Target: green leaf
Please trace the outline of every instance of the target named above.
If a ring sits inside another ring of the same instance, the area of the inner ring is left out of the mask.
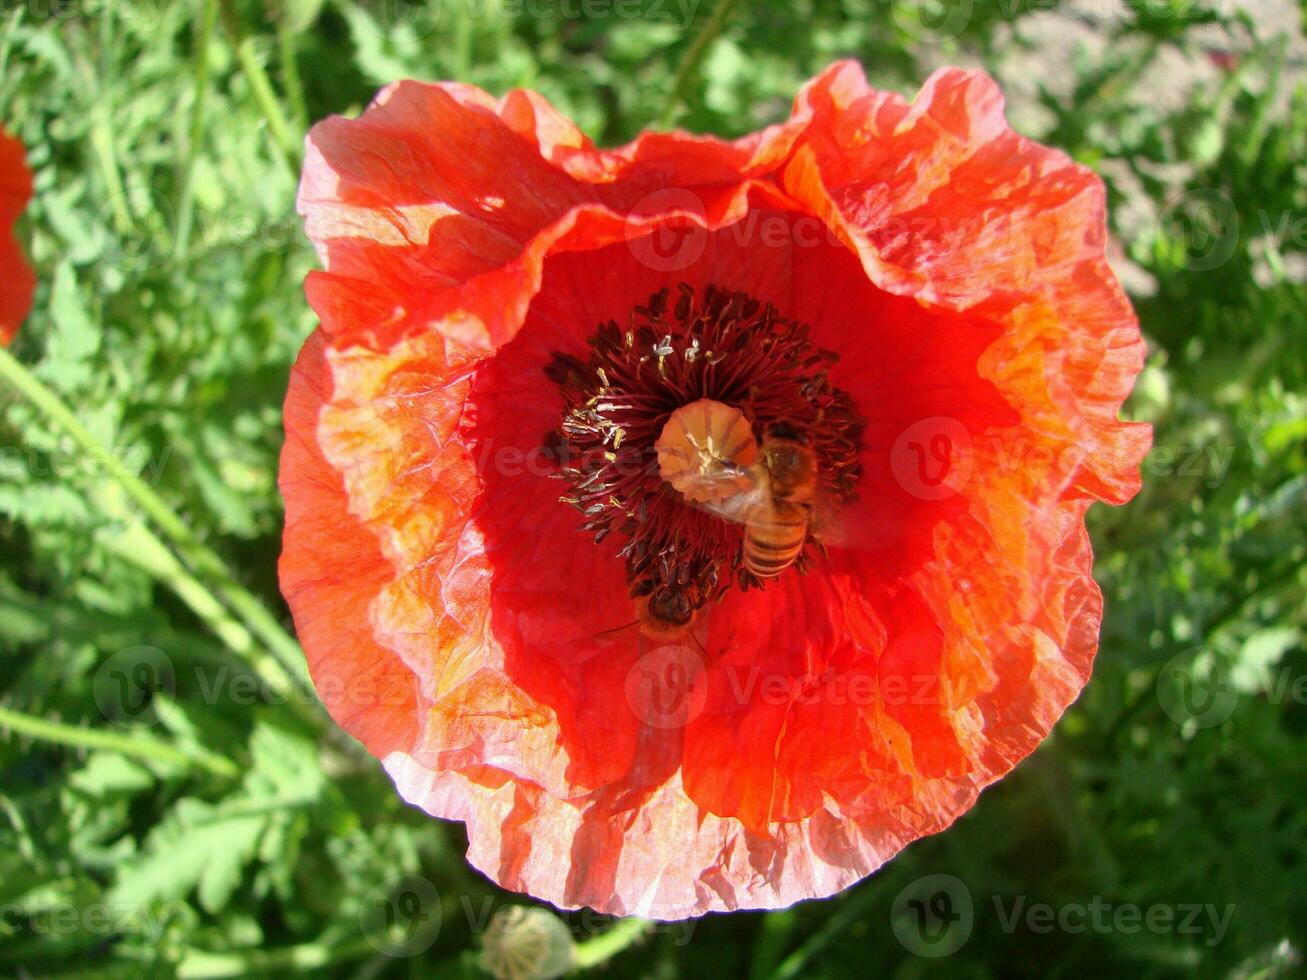
[[[298,33],[307,29],[318,19],[324,0],[269,0],[269,8],[271,15],[285,29]]]
[[[144,789],[154,784],[156,778],[149,770],[119,754],[107,752],[98,752],[91,755],[85,766],[69,775],[69,785],[78,791],[92,797],[103,797],[128,794]]]
[[[206,911],[215,912],[224,907],[240,881],[244,866],[254,855],[266,818],[246,815],[226,815],[222,807],[191,798],[180,800],[147,838],[140,857],[122,870],[111,892],[111,902],[128,906],[138,906],[155,902],[180,899],[197,888],[200,904]]]
[[[307,739],[270,724],[260,723],[252,735],[250,745],[252,767],[245,780],[245,788],[251,800],[275,799],[284,802],[312,802],[320,796],[326,784],[326,778],[318,761],[316,747]]]
[[[47,339],[47,354],[43,367],[46,376],[59,387],[72,388],[83,386],[90,379],[89,360],[99,349],[104,330],[90,314],[85,306],[73,267],[69,262],[61,262],[56,270],[51,292],[50,309],[52,328]]]

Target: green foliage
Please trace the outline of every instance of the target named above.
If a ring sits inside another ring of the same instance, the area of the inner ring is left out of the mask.
[[[640,977],[915,977],[942,966],[955,976],[1291,976],[1307,943],[1306,598],[1307,480],[1307,98],[1301,18],[1291,3],[1134,2],[1115,20],[1084,4],[802,0],[740,6],[691,75],[678,125],[733,136],[782,117],[799,84],[838,56],[860,57],[876,84],[910,92],[938,63],[984,63],[1000,76],[1019,127],[1103,172],[1110,191],[1115,256],[1150,341],[1150,362],[1128,410],[1157,427],[1142,494],[1126,508],[1090,513],[1107,615],[1095,678],[1046,746],[945,834],[921,842],[846,895],[768,915],[740,914],[661,931],[612,962],[609,975]],[[377,764],[331,727],[303,692],[277,693],[249,659],[257,646],[243,625],[215,616],[96,460],[15,393],[0,387],[0,706],[91,730],[164,738],[188,759],[212,752],[223,765],[0,735],[0,972],[37,976],[477,976],[475,944],[494,908],[514,901],[465,867],[461,832],[401,805]],[[115,0],[71,5],[7,4],[0,26],[0,119],[28,145],[38,191],[21,228],[40,280],[36,307],[13,351],[268,604],[284,616],[274,577],[281,517],[275,483],[282,399],[293,354],[314,325],[300,285],[316,261],[293,211],[295,180],[214,2]],[[537,87],[602,143],[627,140],[658,115],[685,49],[712,9],[693,0],[586,4],[576,0],[252,0],[231,5],[232,18],[297,138],[310,119],[358,111],[381,85],[398,77],[457,78],[497,91]],[[902,904],[925,875],[961,882],[973,912],[942,927],[965,941],[947,960],[922,956]],[[1182,914],[1201,905],[1194,928],[1128,928],[1110,917],[1124,905]],[[417,894],[441,928],[391,935],[375,919]],[[1110,906],[1106,928],[1041,927],[1034,906],[1091,913],[1096,901]],[[1192,712],[1195,675],[1230,684],[1218,714]],[[141,668],[167,690],[137,716],[129,685]],[[1080,39],[1061,54],[1045,49],[1056,38]],[[572,919],[581,938],[603,924]]]

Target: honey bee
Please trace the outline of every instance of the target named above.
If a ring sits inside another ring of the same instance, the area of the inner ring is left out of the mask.
[[[743,567],[760,580],[773,578],[795,563],[812,533],[819,467],[816,456],[799,429],[787,423],[779,422],[768,427],[757,462],[743,471],[752,483],[751,488],[719,502],[704,503],[704,508],[724,518],[741,522],[745,527],[742,555]]]
[[[655,639],[669,641],[677,639],[689,632],[699,611],[687,590],[671,585],[665,585],[655,589],[650,595],[636,600],[637,619],[643,633]]]
[[[782,420],[768,425],[760,448],[755,441],[751,425],[738,408],[703,398],[673,412],[656,444],[661,475],[690,503],[723,518],[745,525],[741,559],[745,570],[760,580],[773,578],[796,562],[813,533],[818,486],[819,464],[803,429]]]
[[[641,636],[658,644],[692,642],[707,655],[694,631],[700,626],[703,601],[695,601],[690,590],[675,584],[657,586],[648,594],[634,599],[636,619],[623,625],[606,630],[596,635],[596,639],[605,640],[637,626]]]

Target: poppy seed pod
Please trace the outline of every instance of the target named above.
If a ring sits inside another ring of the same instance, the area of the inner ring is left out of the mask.
[[[483,962],[486,969],[497,980],[552,980],[567,973],[573,966],[573,939],[566,925],[555,915],[544,908],[524,906],[510,906],[497,911],[483,937]]]

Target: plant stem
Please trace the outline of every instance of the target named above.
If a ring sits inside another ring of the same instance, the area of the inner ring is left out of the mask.
[[[838,936],[847,934],[857,920],[863,917],[868,907],[875,901],[876,889],[863,886],[861,890],[845,897],[841,904],[811,936],[786,958],[772,975],[772,980],[788,980],[801,974],[809,961]]]
[[[91,728],[55,722],[6,708],[0,706],[0,727],[19,734],[74,747],[92,750],[105,750],[152,761],[202,768],[213,774],[228,778],[238,778],[241,769],[233,762],[222,756],[203,750],[185,751],[153,737],[138,733],[128,735]]]
[[[749,980],[768,980],[774,975],[777,963],[788,944],[796,923],[793,909],[783,909],[771,912],[762,918],[754,941],[749,974]]]
[[[114,144],[110,105],[103,94],[104,88],[96,78],[85,53],[80,47],[74,53],[74,60],[83,84],[89,92],[103,93],[90,101],[88,114],[90,121],[88,133],[89,143],[101,173],[116,230],[125,234],[135,226],[126,189],[123,182]],[[77,39],[84,41],[83,33],[78,32]]]
[[[233,574],[219,556],[200,541],[189,527],[155,491],[124,465],[116,455],[101,445],[57,395],[27,370],[5,348],[0,348],[0,378],[8,382],[69,436],[89,456],[101,463],[108,474],[163,532],[172,542],[188,565],[202,578],[208,580],[226,603],[255,635],[259,637],[294,679],[311,689],[308,673],[300,647],[256,597],[237,582]]]
[[[700,62],[708,45],[718,36],[739,0],[719,0],[711,16],[696,36],[679,63],[671,89],[658,116],[658,125],[664,129],[671,126],[681,108],[690,77]]]
[[[284,15],[279,20],[276,29],[283,80],[297,125],[302,127],[307,119],[307,109],[304,91],[298,65],[298,37],[286,22]]]
[[[255,656],[255,644],[253,636],[243,625],[232,618],[230,613],[182,564],[145,524],[138,521],[130,524],[118,533],[102,535],[107,548],[125,561],[148,573],[154,579],[169,586],[172,590],[232,652],[252,660]],[[288,679],[278,664],[276,668],[280,683],[284,685]],[[261,676],[273,683],[273,678],[264,675],[264,671],[256,667]]]
[[[473,31],[472,14],[470,10],[460,13],[456,18],[453,28],[454,37],[453,44],[453,57],[454,77],[458,79],[465,79],[470,72],[472,61],[472,37]]]
[[[644,936],[653,925],[649,921],[637,918],[624,918],[615,923],[608,931],[596,937],[575,945],[573,956],[573,964],[576,969],[586,969],[604,963],[630,946]]]
[[[9,77],[7,69],[14,33],[22,20],[24,12],[21,6],[13,11],[12,15],[4,19],[3,28],[0,32],[0,77]],[[17,121],[9,110],[8,104],[9,92],[0,90],[0,119],[4,119],[9,126],[16,128]]]
[[[216,0],[203,0],[199,29],[195,40],[194,63],[194,89],[182,175],[179,183],[180,197],[176,227],[176,256],[182,260],[188,255],[194,210],[194,168],[203,139],[209,86],[209,64],[208,51],[216,24],[218,9]]]
[[[270,81],[260,61],[252,38],[245,36],[233,0],[219,0],[222,20],[252,94],[268,125],[270,134],[280,150],[293,176],[298,178],[299,164],[299,149],[291,133],[291,128],[282,111]]]
[[[158,537],[142,521],[131,522],[129,515],[123,515],[129,525],[119,532],[106,536],[106,546],[115,554],[146,572],[173,591],[231,651],[247,662],[266,685],[269,692],[293,710],[312,727],[318,726],[321,716],[312,704],[312,695],[301,701],[293,680],[279,662],[257,645],[253,636],[243,624],[233,619],[230,613],[199,580],[194,577]]]
[[[319,940],[291,946],[231,953],[224,953],[190,949],[185,952],[177,968],[177,976],[183,980],[214,980],[218,978],[241,977],[270,972],[318,971],[333,964],[362,958],[377,952],[375,947],[361,940],[335,945]]]

